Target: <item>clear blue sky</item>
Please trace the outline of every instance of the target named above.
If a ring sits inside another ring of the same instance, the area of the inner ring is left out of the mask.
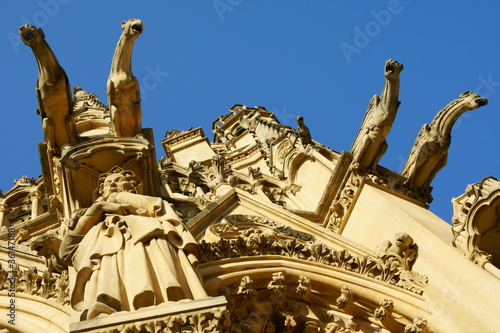
[[[499,177],[498,129],[500,121],[500,3],[496,1],[432,1],[414,0],[354,1],[255,0],[97,1],[57,0],[17,1],[3,4],[1,32],[2,113],[0,127],[0,187],[5,193],[13,184],[13,180],[24,175],[36,177],[41,174],[36,143],[43,140],[35,93],[37,67],[32,51],[18,40],[18,26],[29,23],[42,27],[48,41],[68,76],[72,86],[78,85],[106,102],[105,87],[115,46],[121,33],[120,22],[132,17],[143,19],[145,33],[136,41],[133,58],[133,70],[143,87],[143,127],[153,127],[158,145],[167,130],[201,126],[211,139],[211,122],[234,104],[260,105],[275,113],[282,123],[295,126],[294,117],[303,115],[314,139],[337,151],[349,150],[371,97],[383,90],[383,63],[391,57],[406,66],[401,76],[400,108],[388,140],[389,147],[380,164],[392,170],[400,171],[421,126],[430,122],[437,112],[464,91],[473,90],[490,100],[486,107],[464,114],[453,129],[448,164],[435,179],[431,210],[449,222],[453,213],[450,199],[463,193],[467,184],[476,182],[489,175]],[[165,153],[157,148],[158,158]]]

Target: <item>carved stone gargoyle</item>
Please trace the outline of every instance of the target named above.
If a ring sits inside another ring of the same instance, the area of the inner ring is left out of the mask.
[[[305,146],[310,143],[311,143],[312,140],[310,132],[308,128],[304,123],[304,120],[302,116],[298,116],[296,119],[296,121],[298,125],[298,132],[302,141],[302,144]]]
[[[376,249],[376,253],[380,256],[382,260],[390,261],[405,270],[410,271],[416,259],[418,252],[418,248],[413,239],[410,235],[406,233],[400,232],[395,235],[394,241],[385,241]]]
[[[46,233],[37,237],[31,244],[31,250],[36,251],[38,255],[45,257],[47,261],[47,265],[50,271],[56,272],[60,273],[68,267],[61,259],[59,256],[59,250],[62,240],[54,235]]]
[[[461,94],[458,99],[454,100],[438,112],[432,121],[430,125],[426,124],[422,127],[418,134],[410,153],[402,170],[401,174],[407,178],[405,184],[410,188],[417,191],[424,191],[429,186],[436,175],[446,164],[448,152],[451,142],[451,131],[454,124],[459,117],[467,111],[474,110],[487,104],[488,100],[479,96],[479,94],[468,91]]]
[[[42,125],[44,136],[48,146],[48,150],[52,153],[59,153],[62,146],[66,144],[75,144],[77,141],[77,134],[75,120],[73,114],[73,105],[69,82],[64,70],[60,65],[52,50],[46,41],[44,33],[42,29],[29,24],[20,27],[20,37],[23,42],[31,48],[35,56],[38,67],[38,78],[36,88],[39,108],[38,111],[42,118]]]
[[[378,163],[388,147],[386,138],[391,128],[400,104],[398,100],[399,96],[400,73],[403,69],[403,65],[390,59],[385,62],[384,73],[386,79],[381,96],[374,95],[371,100],[367,108],[364,118],[357,136],[351,148],[351,152],[353,155],[353,163],[359,164],[359,168],[366,170],[374,173]]]
[[[126,22],[122,22],[122,34],[118,41],[112,62],[111,69],[107,85],[107,92],[108,104],[110,109],[112,130],[115,136],[122,137],[132,137],[142,133],[141,126],[141,122],[142,114],[139,82],[132,72],[132,52],[135,41],[143,31],[143,25],[141,20],[131,18]]]

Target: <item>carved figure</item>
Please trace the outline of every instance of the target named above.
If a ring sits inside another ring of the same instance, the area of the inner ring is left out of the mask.
[[[296,121],[298,125],[298,132],[302,141],[302,143],[304,146],[308,144],[312,141],[309,129],[308,128],[304,123],[303,117],[302,116],[298,116],[296,119]]]
[[[128,311],[169,301],[177,301],[183,299],[195,299],[207,297],[202,285],[191,264],[197,261],[198,245],[168,203],[159,198],[151,197],[140,194],[140,182],[133,172],[116,167],[99,178],[99,197],[89,208],[79,209],[73,212],[68,231],[61,246],[60,256],[66,263],[73,266],[77,272],[71,298],[71,306],[81,312],[81,320],[96,318],[118,311]]]
[[[132,137],[142,133],[141,128],[141,121],[142,115],[139,82],[132,72],[132,52],[135,40],[139,37],[143,30],[143,26],[142,21],[135,19],[130,19],[126,22],[122,22],[122,26],[123,32],[117,44],[112,63],[107,85],[107,94],[111,117],[111,123],[114,134],[118,136]]]
[[[412,237],[406,233],[401,232],[396,234],[393,242],[389,241],[385,241],[377,248],[376,252],[382,259],[386,261],[390,261],[396,264],[406,270],[410,271],[417,256],[417,252],[418,248],[414,241]]]
[[[351,152],[353,155],[353,163],[358,163],[360,168],[367,170],[374,173],[378,163],[388,147],[386,139],[394,121],[400,102],[398,101],[399,95],[400,72],[403,70],[403,65],[391,59],[386,61],[384,69],[385,82],[381,97],[374,95],[371,100],[367,108],[364,118],[357,136],[351,148]]]
[[[66,269],[67,269],[67,265],[63,262],[59,256],[59,251],[62,240],[54,235],[46,233],[37,237],[31,244],[31,250],[36,251],[38,255],[45,257],[47,260],[47,266],[50,271],[54,271],[60,273]]]
[[[425,190],[429,186],[436,175],[447,163],[448,150],[451,143],[451,131],[454,124],[459,117],[467,111],[476,109],[487,104],[488,100],[479,96],[479,94],[468,91],[460,95],[458,99],[454,100],[436,114],[430,125],[426,124],[420,130],[405,164],[402,170],[401,174],[407,178],[405,184],[412,189],[419,191]]]
[[[60,65],[52,50],[46,41],[44,33],[41,29],[29,24],[20,27],[20,37],[23,42],[31,48],[35,56],[38,67],[38,77],[36,89],[39,108],[38,111],[42,118],[42,126],[45,139],[48,145],[48,149],[53,153],[59,153],[62,146],[66,144],[75,144],[77,141],[77,134],[75,120],[73,114],[73,105],[69,82],[64,70]]]

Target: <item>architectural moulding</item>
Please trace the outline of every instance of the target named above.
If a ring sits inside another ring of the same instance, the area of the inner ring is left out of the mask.
[[[453,235],[453,245],[470,260],[500,278],[500,250],[497,245],[500,238],[500,181],[492,177],[487,177],[479,182],[468,186],[465,193],[453,200],[454,212],[452,229]]]

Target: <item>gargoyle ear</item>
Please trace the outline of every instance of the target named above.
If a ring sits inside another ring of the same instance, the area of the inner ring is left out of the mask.
[[[121,27],[123,30],[126,24],[126,21],[122,21],[121,23]]]
[[[43,30],[41,28],[37,28],[37,30],[38,34],[42,37],[40,38],[45,38],[45,36]]]

